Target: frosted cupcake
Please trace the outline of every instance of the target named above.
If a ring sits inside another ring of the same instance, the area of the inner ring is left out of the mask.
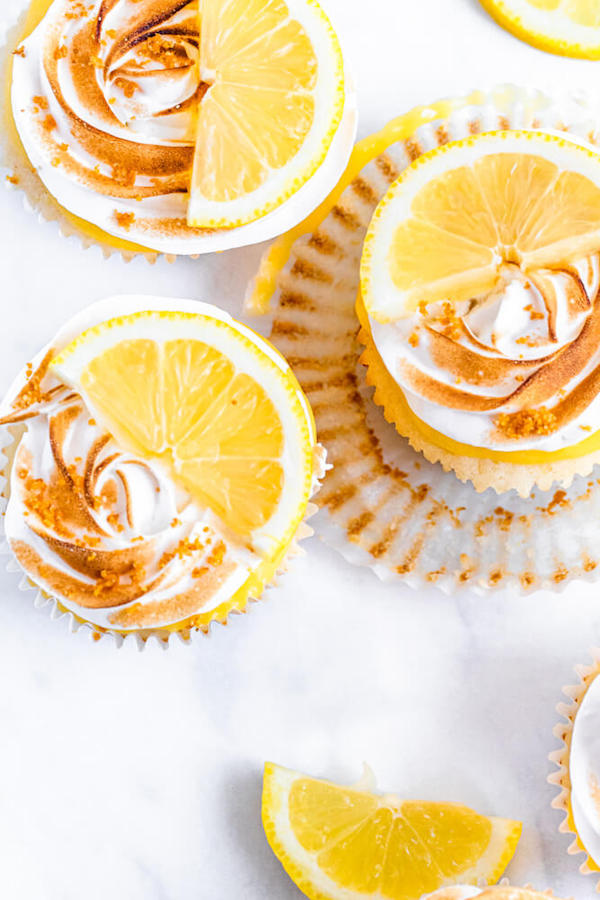
[[[428,900],[468,900],[477,896],[481,900],[546,900],[553,895],[549,892],[539,892],[530,888],[519,888],[506,885],[501,885],[484,888],[475,888],[467,885],[463,886],[458,885],[453,887],[445,888],[428,895]]]
[[[189,255],[262,241],[292,226],[316,207],[337,181],[350,154],[355,132],[355,103],[346,85],[341,48],[331,25],[316,3],[294,0],[263,10],[263,4],[225,3],[220,0],[118,0],[114,3],[67,0],[35,0],[12,45],[4,159],[11,181],[24,188],[32,205],[48,218],[58,218],[63,230],[126,252],[146,250]]]
[[[249,601],[260,597],[306,529],[303,523],[322,466],[309,407],[285,361],[262,339],[215,307],[192,302],[120,297],[97,303],[66,325],[16,381],[2,405],[0,423],[9,428],[13,439],[6,453],[7,503],[4,527],[10,549],[31,581],[62,610],[99,630],[146,636],[207,627],[214,620],[225,622],[230,612],[244,611]]]
[[[597,652],[591,666],[577,666],[576,671],[580,680],[578,684],[563,689],[570,702],[559,704],[558,711],[566,721],[555,727],[554,734],[562,743],[561,749],[552,753],[549,758],[558,766],[559,771],[550,776],[549,781],[560,787],[560,792],[553,802],[553,806],[566,814],[559,830],[573,835],[574,839],[569,849],[570,854],[585,853],[586,859],[579,869],[583,873],[592,873],[598,878],[600,871],[600,743],[598,736],[600,719],[600,657]]]
[[[375,400],[414,448],[482,491],[490,486],[499,492],[514,488],[525,497],[535,484],[546,491],[554,483],[569,485],[575,473],[586,475],[600,458],[600,306],[600,158],[594,151],[555,134],[505,131],[475,136],[443,146],[418,158],[393,184],[375,211],[364,245],[358,306],[369,383],[375,386]]]

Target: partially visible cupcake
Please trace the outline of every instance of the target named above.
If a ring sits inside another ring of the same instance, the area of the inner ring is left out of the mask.
[[[550,891],[539,892],[530,888],[519,888],[507,885],[501,885],[484,888],[475,888],[467,885],[463,886],[459,885],[445,888],[428,895],[427,900],[470,900],[476,896],[481,900],[546,900],[554,896]]]
[[[560,826],[561,832],[573,835],[574,839],[568,850],[570,854],[584,853],[587,857],[579,869],[583,874],[592,873],[598,878],[600,871],[600,677],[600,653],[596,651],[592,665],[576,666],[579,684],[563,688],[569,702],[559,703],[557,710],[564,720],[555,727],[554,734],[561,742],[561,748],[550,755],[550,759],[558,766],[558,771],[549,776],[549,782],[560,787],[560,792],[553,802],[553,807],[564,812],[564,818]],[[596,888],[600,890],[600,879]]]
[[[358,305],[369,383],[375,387],[375,401],[413,447],[480,491],[491,487],[499,493],[512,489],[526,497],[533,487],[569,486],[575,474],[587,475],[600,459],[600,162],[597,152],[570,139],[568,135],[508,130],[474,135],[444,145],[417,158],[391,186],[374,213],[364,244]]]
[[[5,535],[13,554],[31,581],[62,610],[99,631],[167,636],[174,631],[207,630],[212,621],[226,622],[229,613],[244,611],[285,566],[285,559],[308,529],[303,523],[323,465],[310,409],[289,367],[267,342],[217,308],[200,303],[141,297],[120,297],[95,304],[66,325],[17,379],[0,408],[0,424],[11,430],[12,442],[7,449]]]
[[[191,255],[263,241],[293,226],[318,205],[336,183],[349,157],[355,134],[356,114],[354,97],[346,82],[340,42],[317,3],[294,0],[271,6],[266,15],[261,4],[215,0],[118,0],[109,4],[98,0],[35,0],[7,48],[12,54],[6,78],[10,95],[6,100],[3,163],[9,170],[9,179],[24,189],[31,204],[47,218],[58,219],[64,231],[127,253],[148,252]]]

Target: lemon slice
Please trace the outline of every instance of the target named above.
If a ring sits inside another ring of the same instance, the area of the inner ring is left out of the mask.
[[[345,97],[343,60],[339,42],[331,25],[316,0],[200,0],[200,76],[204,93],[199,104],[196,147],[188,209],[188,225],[215,228],[238,226],[258,219],[281,204],[304,185],[324,160],[342,118]]]
[[[507,263],[517,264],[524,273],[543,267],[564,266],[600,249],[600,156],[585,147],[549,133],[508,131],[482,134],[442,146],[418,158],[391,187],[376,210],[365,240],[361,265],[361,287],[366,309],[377,321],[385,322],[413,314],[421,302],[470,300],[494,289],[502,266]]]
[[[445,885],[496,882],[512,858],[521,832],[521,824],[510,820],[484,817],[462,805],[399,800],[394,796],[381,796],[362,789],[343,787],[267,763],[265,767],[262,812],[264,828],[271,847],[294,882],[311,900],[353,900],[357,898],[373,898],[377,900],[414,900]]]
[[[289,366],[269,344],[252,331],[214,309],[216,315],[158,311],[136,313],[107,321],[84,332],[54,359],[50,368],[59,378],[81,394],[91,411],[123,448],[148,460],[160,461],[172,474],[174,480],[203,506],[213,511],[228,527],[266,557],[291,541],[305,513],[312,487],[315,432],[310,408]]]
[[[600,59],[600,7],[596,0],[480,0],[484,8],[495,18],[497,22],[517,37],[537,48],[562,55],[591,59]]]

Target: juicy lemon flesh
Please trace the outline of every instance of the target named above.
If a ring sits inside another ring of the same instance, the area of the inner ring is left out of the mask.
[[[421,188],[412,200],[409,216],[396,227],[391,238],[388,259],[390,275],[394,285],[403,296],[404,314],[412,313],[421,301],[470,299],[493,289],[497,282],[500,265],[507,262],[520,264],[523,269],[568,263],[600,248],[600,189],[589,177],[574,171],[564,171],[540,154],[517,153],[486,153],[470,165],[459,166],[439,174]],[[368,307],[376,306],[369,296]]]
[[[520,823],[485,817],[460,804],[407,801],[381,796],[299,775],[289,784],[289,772],[267,763],[263,801],[263,818],[269,840],[284,866],[310,898],[374,897],[392,900],[414,900],[448,883],[475,883],[482,878],[495,883],[515,851],[521,830]],[[312,861],[308,867],[299,854],[295,859],[280,822],[287,799],[286,815],[295,840]],[[285,773],[279,783],[279,772]],[[320,874],[315,878],[314,866]]]
[[[92,360],[82,374],[81,387],[97,411],[109,423],[112,434],[134,453],[163,460],[173,471],[178,480],[200,504],[207,506],[238,534],[248,535],[268,522],[277,507],[283,487],[284,475],[281,459],[284,446],[284,434],[279,414],[264,388],[248,375],[237,371],[230,359],[217,349],[199,340],[187,339],[170,340],[160,344],[152,340],[136,339],[118,342]]]
[[[241,214],[233,221],[210,219],[205,221],[195,202],[200,198],[216,204],[231,203],[263,187],[272,174],[287,165],[302,148],[313,126],[316,108],[315,95],[318,85],[319,62],[311,39],[304,26],[290,15],[288,5],[282,0],[200,0],[201,41],[200,45],[201,77],[209,87],[200,103],[188,222],[192,225],[239,225],[257,218],[281,203],[287,195],[272,198],[257,209]],[[331,29],[316,3],[310,0],[310,6],[318,10],[313,16],[321,28]],[[318,159],[305,171],[297,174],[299,181],[294,190],[314,172]],[[324,155],[338,124],[337,118],[321,148]],[[335,40],[332,53],[340,50]],[[341,116],[342,99],[336,112]]]
[[[437,888],[443,879],[451,877],[473,866],[485,851],[490,841],[491,827],[489,820],[461,806],[410,802],[399,803],[397,807],[380,805],[377,798],[367,794],[308,779],[302,779],[294,783],[289,798],[290,823],[299,843],[306,849],[316,854],[319,867],[332,880],[355,892],[371,894],[379,890],[384,896],[392,898],[415,897]]]

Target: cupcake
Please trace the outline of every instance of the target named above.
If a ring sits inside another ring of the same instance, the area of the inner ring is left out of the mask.
[[[563,689],[570,702],[558,704],[557,710],[564,720],[554,728],[554,734],[561,741],[562,747],[550,755],[550,759],[557,765],[559,771],[549,776],[549,781],[560,788],[560,792],[553,802],[552,806],[565,814],[559,830],[574,836],[568,852],[572,854],[584,853],[586,858],[580,868],[581,873],[593,873],[597,879],[600,872],[600,758],[598,734],[600,717],[600,656],[596,651],[592,665],[575,667],[580,683]]]
[[[360,336],[357,302],[363,246],[373,215],[390,187],[410,165],[433,150],[480,133],[526,129],[560,132],[564,139],[600,143],[595,110],[580,98],[551,97],[536,90],[505,85],[431,103],[399,116],[358,144],[340,185],[325,204],[300,227],[275,241],[266,251],[249,299],[249,309],[272,311],[271,339],[291,364],[314,409],[319,441],[326,447],[330,466],[318,497],[321,510],[316,527],[321,538],[353,564],[369,567],[383,580],[400,581],[416,588],[433,583],[450,594],[467,587],[480,592],[505,588],[520,592],[542,588],[560,591],[573,579],[597,580],[600,573],[600,489],[594,477],[575,477],[567,488],[571,472],[557,472],[566,480],[548,493],[535,487],[525,498],[510,490],[500,497],[495,491],[477,492],[471,480],[463,482],[419,452],[384,417],[380,390],[375,404],[366,379],[380,381],[373,358],[368,369],[358,363],[368,342],[366,313],[361,312],[365,328]],[[524,474],[541,475],[536,457],[535,474],[525,464],[505,466],[507,488]],[[381,363],[380,371],[391,399],[400,397],[400,388]],[[498,476],[501,465],[487,457],[467,459]],[[381,325],[385,334],[403,327],[400,321]],[[581,473],[592,461],[583,456],[575,461]],[[552,466],[572,467],[572,460],[561,459]],[[544,318],[531,320],[532,326],[548,320]],[[592,433],[575,427],[584,438]],[[416,350],[407,340],[407,353]]]
[[[458,885],[440,890],[428,895],[427,900],[468,900],[477,896],[481,900],[546,900],[554,895],[549,892],[539,892],[530,888],[519,888],[507,885],[501,885],[484,888],[476,888],[465,885]]]
[[[478,490],[515,491],[526,497],[535,484],[544,490],[570,484],[575,474],[587,475],[600,457],[600,155],[562,135],[530,131],[503,130],[450,142],[416,159],[391,186],[374,213],[365,240],[361,265],[361,291],[358,303],[369,383],[375,387],[375,400],[398,431],[431,462],[438,462]]]
[[[322,201],[342,173],[354,140],[356,120],[354,96],[346,81],[342,54],[336,34],[317,3],[295,0],[272,7],[266,16],[242,2],[135,0],[83,3],[78,0],[35,0],[10,41],[3,160],[10,182],[23,188],[31,205],[45,217],[58,220],[64,233],[78,233],[86,243],[100,243],[105,250],[191,255],[259,242],[290,228]]]
[[[323,465],[309,406],[287,364],[266,341],[212,305],[144,297],[118,297],[97,303],[69,322],[17,378],[0,408],[0,422],[11,436],[6,452],[4,532],[10,549],[31,583],[61,611],[103,633],[169,636],[173,632],[207,631],[211,621],[225,622],[230,612],[241,612],[272,582],[307,529],[303,523]]]

